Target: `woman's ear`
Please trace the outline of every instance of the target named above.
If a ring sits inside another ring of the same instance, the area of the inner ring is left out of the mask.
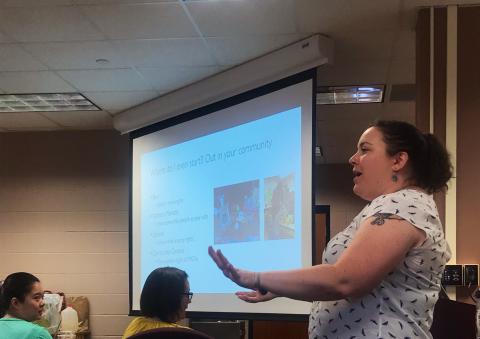
[[[397,172],[403,169],[406,165],[408,161],[409,157],[407,152],[402,151],[400,152],[399,152],[393,156],[393,161],[392,170],[396,172]]]
[[[18,307],[20,303],[21,302],[17,299],[19,298],[13,297],[10,302],[10,307],[15,308],[13,309],[17,308],[18,308]]]

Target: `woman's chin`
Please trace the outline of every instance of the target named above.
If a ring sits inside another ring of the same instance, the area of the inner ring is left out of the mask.
[[[369,195],[371,194],[367,194],[360,189],[359,188],[357,185],[354,185],[353,190],[354,194],[361,198],[362,199],[367,201],[371,201],[374,199]]]
[[[355,194],[360,197],[361,197],[359,188],[357,184],[354,184],[353,189],[352,189],[354,193]]]

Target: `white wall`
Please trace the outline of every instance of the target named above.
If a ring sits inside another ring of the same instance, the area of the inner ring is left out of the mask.
[[[64,292],[68,295],[86,295],[90,302],[92,338],[119,338],[128,323],[128,222],[128,139],[114,132],[96,131],[90,132],[0,133],[0,186],[0,276],[4,277],[8,274],[17,271],[31,272],[39,277],[46,289]]]
[[[315,193],[316,204],[321,205],[330,205],[330,236],[332,237],[346,227],[365,205],[367,202],[357,197],[352,191],[353,185],[352,167],[347,164],[333,164],[329,165],[316,165],[316,189]]]
[[[64,292],[68,295],[86,295],[90,302],[90,319],[93,339],[120,338],[130,319],[127,315],[128,309],[128,139],[110,131],[94,131],[90,132],[48,132],[0,134],[0,259],[0,276],[4,278],[7,274],[17,271],[31,272],[39,277],[46,289]],[[318,167],[316,198],[318,204],[331,204],[331,236],[340,231],[365,203],[353,195],[351,169],[349,165],[323,165]]]

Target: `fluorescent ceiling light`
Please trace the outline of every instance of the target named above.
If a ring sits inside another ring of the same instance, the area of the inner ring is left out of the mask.
[[[56,94],[0,94],[0,112],[34,112],[57,111],[84,111],[101,110],[97,106],[81,94],[77,93],[60,93]]]
[[[327,87],[321,87],[317,88],[316,98],[316,102],[318,105],[327,104],[345,104],[368,103],[379,103],[383,102],[385,85],[373,85],[369,86],[349,86]]]

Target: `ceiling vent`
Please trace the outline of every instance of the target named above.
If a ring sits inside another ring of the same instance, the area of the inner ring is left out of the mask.
[[[0,113],[11,112],[38,112],[61,111],[83,111],[100,110],[97,106],[81,94],[79,93],[51,93],[47,94],[43,93],[37,93],[33,94],[0,94]]]
[[[385,85],[364,85],[360,86],[341,86],[317,87],[316,100],[317,105],[346,104],[354,104],[377,103],[383,102],[385,89]]]

